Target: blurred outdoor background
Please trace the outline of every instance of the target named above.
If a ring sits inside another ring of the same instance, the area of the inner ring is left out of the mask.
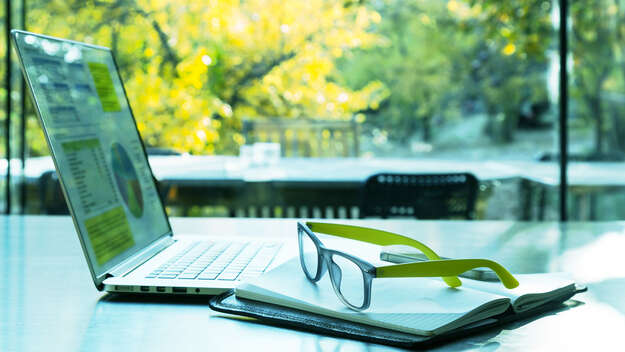
[[[11,13],[0,9],[4,37],[8,27],[110,47],[114,51],[137,123],[150,155],[219,155],[243,158],[255,142],[279,143],[281,158],[354,158],[364,163],[387,159],[440,161],[444,164],[492,162],[514,171],[509,176],[480,178],[479,219],[558,219],[557,169],[558,155],[558,78],[560,54],[558,47],[558,2],[549,0],[500,1],[496,0],[318,0],[296,1],[268,0],[51,0],[11,1]],[[568,148],[570,161],[579,163],[581,180],[601,175],[604,168],[615,177],[602,184],[573,188],[570,219],[625,219],[625,173],[620,173],[625,154],[625,2],[618,0],[577,0],[569,4],[569,85]],[[25,97],[14,53],[0,40],[0,57],[13,56],[10,81],[0,89],[0,155],[16,159],[11,186],[11,212],[40,212],[28,204],[30,194],[24,189],[28,176],[18,159],[36,160],[49,154],[29,98]],[[168,208],[173,215],[213,215],[200,207],[182,212]],[[332,174],[321,161],[309,173]],[[0,60],[0,76],[7,77],[7,60]],[[592,196],[587,202],[575,200],[577,195]],[[529,192],[540,194],[539,201],[527,198]],[[584,217],[579,207],[591,207]],[[8,127],[7,111],[12,113]],[[6,199],[6,186],[0,193]]]

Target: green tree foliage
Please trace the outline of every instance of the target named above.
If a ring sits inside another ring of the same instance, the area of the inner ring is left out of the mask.
[[[380,15],[359,2],[320,0],[296,1],[264,0],[213,0],[209,1],[177,0],[112,0],[108,1],[42,0],[29,2],[29,29],[40,33],[110,46],[117,56],[139,127],[148,145],[169,147],[194,153],[235,153],[245,141],[241,133],[242,118],[302,118],[349,119],[358,111],[375,109],[387,95],[385,86],[374,79],[356,90],[340,84],[334,60],[355,49],[372,47],[380,43],[380,38],[368,30],[374,24],[380,22]]]
[[[606,134],[609,129],[623,125],[621,119],[608,120],[607,102],[603,96],[607,91],[618,92],[623,92],[622,75],[622,65],[615,65],[617,59],[625,53],[625,44],[622,40],[625,32],[623,22],[625,18],[625,6],[620,1],[606,0],[586,0],[571,3],[570,12],[573,24],[570,35],[571,47],[571,55],[573,59],[571,97],[577,102],[575,114],[594,127],[594,153],[599,154],[605,153],[608,142]],[[625,145],[622,141],[622,130],[620,138],[612,139],[611,147],[625,151]],[[617,134],[611,137],[618,137],[618,129],[614,129]]]
[[[472,0],[468,2],[471,7],[470,15],[465,16],[465,31],[483,38],[473,52],[472,77],[482,97],[490,119],[487,132],[497,140],[508,142],[513,140],[521,115],[527,114],[533,104],[548,105],[547,84],[548,54],[554,43],[554,32],[550,16],[552,9],[550,1],[541,0],[519,1],[478,1]]]
[[[615,151],[625,153],[625,123],[623,106],[625,99],[625,4],[618,0],[580,0],[569,2],[569,59],[571,63],[569,67],[571,108],[570,118],[573,126],[584,128],[591,127],[594,131],[593,150],[587,152],[598,156]],[[500,41],[504,42],[507,37],[512,45],[526,48],[523,52],[538,58],[547,49],[555,50],[556,46],[543,38],[548,31],[550,16],[550,1],[538,1],[507,2],[494,0],[487,1],[473,1],[474,6],[481,6],[491,18],[505,18],[509,23],[509,30],[501,32]],[[495,20],[487,27],[490,33],[496,34],[499,26]],[[525,35],[534,32],[537,36]]]
[[[521,116],[535,103],[548,104],[547,75],[550,56],[558,55],[553,23],[554,4],[552,0],[505,1],[493,0],[378,0],[374,1],[322,0],[301,1],[247,0],[176,1],[172,0],[29,0],[29,30],[110,46],[117,55],[141,132],[149,145],[174,148],[195,153],[235,153],[244,140],[240,127],[243,118],[273,118],[288,119],[311,118],[346,120],[361,112],[367,113],[366,125],[383,130],[396,141],[405,142],[416,136],[428,142],[439,126],[463,119],[481,109],[489,116],[485,132],[499,143],[512,141]],[[582,0],[571,2],[571,92],[574,122],[595,128],[595,150],[600,152],[607,147],[625,150],[625,122],[616,116],[614,101],[622,101],[625,78],[625,9],[621,0]],[[46,147],[32,138],[29,142],[37,151]],[[622,94],[615,100],[606,101],[606,92]]]
[[[533,103],[547,101],[546,78],[548,48],[551,43],[553,31],[549,16],[551,8],[549,2],[541,1],[515,2],[487,1],[384,0],[374,9],[382,15],[382,22],[373,29],[387,40],[385,45],[374,50],[361,50],[343,60],[341,66],[351,87],[364,86],[370,79],[379,79],[387,85],[392,93],[380,110],[369,114],[369,123],[380,128],[385,128],[390,136],[405,142],[419,134],[424,141],[431,140],[435,127],[473,115],[481,105],[490,118],[485,132],[499,142],[511,142],[517,128],[519,115]]]
[[[385,130],[391,138],[405,142],[416,133],[420,133],[425,141],[430,140],[432,133],[432,124],[435,117],[454,117],[458,102],[452,98],[461,88],[453,83],[459,65],[454,60],[460,57],[467,45],[462,34],[457,29],[457,24],[447,9],[445,2],[435,1],[401,1],[387,0],[379,3],[377,10],[382,16],[383,20],[374,30],[385,38],[384,45],[374,50],[362,50],[341,60],[341,69],[352,87],[363,87],[372,79],[378,79],[384,82],[391,92],[390,96],[378,113],[374,112],[370,114],[369,124]]]

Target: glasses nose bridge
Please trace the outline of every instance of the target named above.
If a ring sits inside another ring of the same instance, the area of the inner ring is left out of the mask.
[[[330,260],[328,269],[332,283],[335,289],[339,289],[341,284],[342,276],[342,272],[340,268],[334,261]]]
[[[331,259],[332,251],[324,247],[320,247],[319,250],[319,255],[321,256],[322,260],[329,260]]]
[[[322,261],[323,261],[328,265],[328,269],[330,269],[329,267],[333,262],[334,264],[333,256],[336,255],[343,257],[344,253],[340,251],[332,249],[324,248],[323,249],[319,251],[321,258],[322,256]]]
[[[321,258],[323,262],[327,265],[327,269],[329,269],[329,267],[333,262],[332,258],[334,254],[342,254],[340,253],[342,252],[331,249],[324,248],[319,251],[319,255],[323,258]]]

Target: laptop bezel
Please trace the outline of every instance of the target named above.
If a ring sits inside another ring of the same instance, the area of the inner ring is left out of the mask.
[[[62,174],[59,169],[49,136],[44,123],[38,100],[35,96],[33,87],[25,68],[18,40],[18,35],[32,35],[41,38],[64,42],[89,48],[107,51],[110,55],[113,61],[128,108],[131,118],[140,141],[144,157],[147,162],[147,168],[150,174],[154,187],[158,190],[155,177],[148,159],[146,148],[139,132],[134,114],[122,79],[119,73],[119,68],[115,56],[110,48],[51,36],[44,35],[16,29],[12,29],[10,34],[24,79],[28,87],[29,94],[31,98],[48,146],[53,163],[59,179],[63,195],[67,203],[70,214],[94,283],[99,290],[104,289],[103,280],[120,271],[117,269],[128,267],[129,261],[133,266],[139,265],[154,255],[153,251],[161,251],[163,246],[159,245],[163,241],[166,247],[171,241],[173,234],[172,228],[164,206],[164,202],[159,191],[157,192],[159,201],[161,206],[161,210],[167,225],[167,232],[148,243],[144,246],[128,253],[114,266],[99,275],[96,274],[91,261],[86,244],[81,233],[80,227],[76,219],[71,201],[68,196]],[[138,255],[146,259],[134,258]]]

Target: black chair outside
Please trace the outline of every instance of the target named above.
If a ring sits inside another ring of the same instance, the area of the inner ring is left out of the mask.
[[[383,218],[396,217],[412,217],[420,219],[474,219],[475,207],[478,190],[478,181],[475,176],[469,173],[435,174],[407,174],[379,173],[369,177],[363,185],[362,200],[360,212],[360,217],[379,217]]]
[[[58,176],[56,171],[46,171],[40,175],[38,181],[40,204],[40,211],[42,214],[55,215],[69,215],[69,212],[66,201],[64,197]],[[158,189],[159,195],[165,205],[170,191],[170,186],[167,184],[161,183],[154,179]]]
[[[40,197],[41,211],[43,214],[56,215],[67,215],[69,212],[61,187],[56,171],[47,171],[40,175],[38,180]]]

